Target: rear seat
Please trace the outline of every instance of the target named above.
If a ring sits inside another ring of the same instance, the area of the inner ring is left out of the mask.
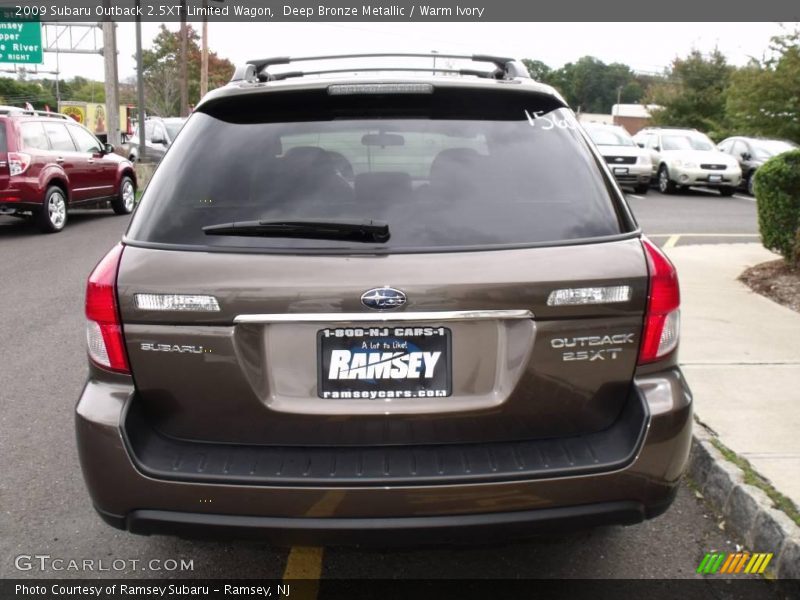
[[[457,197],[471,189],[480,182],[484,165],[482,156],[472,148],[448,148],[438,153],[432,162],[430,172],[428,185],[420,187],[418,191],[419,197],[427,200],[448,199]]]
[[[412,196],[412,178],[407,172],[387,172],[371,172],[358,174],[355,178],[355,196],[358,203],[365,206],[380,203],[394,204],[407,202]]]
[[[270,184],[285,197],[303,199],[303,203],[317,203],[321,204],[353,202],[353,190],[340,173],[340,167],[332,154],[322,148],[311,146],[298,146],[288,149],[280,160],[280,170]]]

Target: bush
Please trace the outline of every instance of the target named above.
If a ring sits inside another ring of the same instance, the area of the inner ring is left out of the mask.
[[[768,249],[778,252],[794,267],[800,266],[800,149],[779,155],[771,159],[758,169],[755,176],[755,191],[757,203],[759,227],[763,245]]]

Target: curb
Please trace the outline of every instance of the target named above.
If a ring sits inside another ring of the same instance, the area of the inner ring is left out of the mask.
[[[741,537],[746,547],[758,552],[770,552],[774,554],[770,570],[780,579],[800,579],[800,527],[783,512],[774,508],[771,500],[762,490],[744,482],[744,472],[736,465],[726,460],[712,443],[713,434],[700,424],[695,422],[688,473],[711,506],[725,518],[726,527]]]

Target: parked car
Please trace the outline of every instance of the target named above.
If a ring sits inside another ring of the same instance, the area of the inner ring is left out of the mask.
[[[795,149],[799,146],[791,141],[771,139],[736,136],[725,139],[718,145],[718,149],[734,157],[738,162],[742,171],[742,185],[750,195],[754,195],[754,175],[758,168],[773,156]]]
[[[136,177],[133,164],[114,153],[112,147],[101,143],[93,134],[70,118],[59,113],[25,110],[14,107],[0,107],[0,215],[33,216],[42,232],[52,233],[61,231],[66,225],[70,208],[105,208],[110,205],[116,214],[130,214],[135,205]]]
[[[693,186],[715,189],[723,196],[731,196],[741,183],[741,170],[737,161],[728,155],[720,152],[706,135],[693,129],[673,128],[644,128],[633,137],[636,143],[650,152],[653,166],[652,175],[656,179],[659,190],[663,193],[674,193],[680,189]]]
[[[145,142],[147,158],[155,162],[160,161],[177,136],[186,120],[185,118],[171,118],[149,117],[145,121]],[[137,122],[134,126],[134,131],[132,135],[122,146],[122,154],[127,157],[130,161],[135,162],[139,160],[139,135]]]
[[[582,124],[607,163],[615,178],[620,185],[632,187],[637,194],[647,194],[650,185],[652,169],[652,164],[649,152],[637,146],[628,132],[622,126],[593,123]]]
[[[434,77],[426,72],[309,77],[271,72],[287,58],[253,61],[201,101],[149,184],[124,239],[100,261],[88,280],[86,302],[89,375],[75,411],[79,456],[93,505],[108,524],[139,534],[251,536],[282,544],[442,542],[517,537],[545,529],[638,522],[664,513],[676,494],[691,443],[692,397],[678,364],[679,292],[676,271],[664,253],[642,235],[625,201],[568,106],[553,88],[532,81],[520,62],[481,55],[460,76]]]

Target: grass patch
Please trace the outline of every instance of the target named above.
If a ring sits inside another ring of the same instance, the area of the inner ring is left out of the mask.
[[[756,472],[750,463],[720,442],[716,437],[712,437],[710,441],[724,457],[727,460],[735,464],[744,471],[744,482],[758,488],[765,492],[772,501],[775,508],[779,509],[789,516],[797,525],[800,525],[800,512],[792,500],[782,494],[768,481],[762,476]]]

